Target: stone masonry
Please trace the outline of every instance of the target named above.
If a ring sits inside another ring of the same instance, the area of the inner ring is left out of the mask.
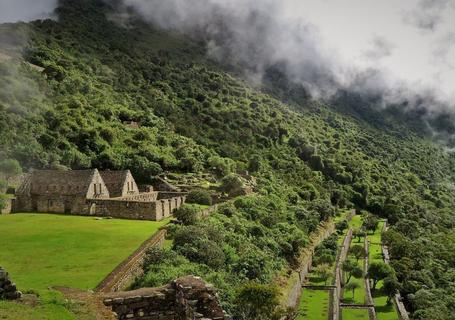
[[[6,270],[1,267],[0,268],[0,300],[15,300],[20,298],[22,294],[21,292],[17,290],[16,285],[16,284],[12,282]]]
[[[36,170],[30,173],[16,192],[16,200],[14,201],[13,212],[28,212],[61,213],[77,215],[86,215],[141,220],[161,220],[172,215],[173,211],[185,203],[187,193],[168,191],[155,191],[149,187],[146,192],[142,192],[134,180],[134,178],[129,170],[119,171],[99,171],[95,169],[85,170],[64,171],[52,170]]]
[[[221,307],[215,290],[213,286],[204,282],[201,278],[192,276],[187,276],[175,280],[167,285],[157,288],[144,288],[132,291],[113,293],[104,300],[104,304],[111,307],[119,320],[191,320],[195,319],[208,320],[219,320],[230,319]]]

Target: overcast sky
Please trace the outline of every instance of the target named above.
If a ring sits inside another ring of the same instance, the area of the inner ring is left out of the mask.
[[[407,81],[416,87],[423,86],[431,86],[455,99],[455,0],[349,0],[345,1],[335,0],[286,0],[292,1],[293,5],[286,6],[287,14],[315,25],[321,38],[329,48],[335,51],[346,64],[352,64],[363,68],[368,67],[374,67],[387,71],[393,76]]]
[[[311,28],[315,38],[314,41],[325,48],[323,54],[330,56],[341,66],[360,68],[374,68],[379,69],[389,76],[391,82],[403,80],[416,89],[430,86],[434,91],[441,91],[437,96],[455,98],[455,0],[324,0],[258,0],[253,3],[259,8],[263,2],[265,9],[269,3],[280,6],[279,15],[286,14],[292,21],[299,21],[304,25]],[[15,22],[21,20],[27,21],[47,17],[56,5],[57,0],[0,0],[0,22]],[[242,1],[232,0],[210,0],[210,2],[229,3],[238,7]],[[128,4],[141,3],[152,4],[157,1],[143,0],[125,0]],[[200,4],[203,0],[185,0]],[[275,12],[268,13],[273,16]]]

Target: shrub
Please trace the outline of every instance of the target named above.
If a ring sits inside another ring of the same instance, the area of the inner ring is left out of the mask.
[[[218,211],[220,213],[228,217],[232,217],[236,211],[236,208],[233,203],[229,202],[227,203],[225,203],[219,206]]]
[[[220,190],[225,193],[230,194],[232,194],[238,192],[243,187],[243,183],[241,179],[236,175],[235,174],[231,174],[224,177],[221,182]]]
[[[187,197],[186,201],[189,203],[193,203],[203,205],[212,205],[212,201],[210,192],[206,190],[202,189],[196,189],[198,190],[194,190],[190,191]]]
[[[0,179],[0,192],[1,192],[7,189],[8,185],[7,181],[6,181],[2,179]]]
[[[274,286],[267,285],[251,282],[241,286],[238,291],[236,301],[238,308],[236,313],[240,315],[240,319],[257,320],[263,320],[280,319],[281,315],[278,309],[280,291]]]
[[[173,214],[175,218],[176,218],[184,224],[187,225],[191,225],[195,223],[198,219],[198,210],[194,206],[186,205],[186,204],[175,210]]]

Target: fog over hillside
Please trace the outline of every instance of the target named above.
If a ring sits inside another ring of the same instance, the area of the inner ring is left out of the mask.
[[[278,65],[294,83],[301,84],[316,98],[328,98],[341,89],[363,96],[374,97],[376,106],[382,108],[390,104],[399,105],[404,108],[416,110],[434,126],[435,119],[442,117],[450,119],[441,127],[434,128],[435,132],[442,132],[446,140],[455,134],[455,128],[451,125],[455,110],[454,98],[455,90],[452,85],[455,80],[455,26],[451,22],[455,17],[455,5],[453,0],[417,1],[408,0],[397,3],[352,0],[348,3],[339,4],[335,1],[295,0],[278,1],[274,0],[263,0],[259,2],[252,0],[124,0],[118,1],[104,0],[109,3],[115,3],[123,18],[132,8],[147,21],[164,29],[173,30],[207,41],[207,54],[212,58],[225,62],[238,63],[245,67],[247,78],[254,83],[260,83],[267,68]],[[26,1],[1,0],[0,21],[12,21],[44,17],[55,8],[57,1],[47,0],[34,1],[32,6]]]

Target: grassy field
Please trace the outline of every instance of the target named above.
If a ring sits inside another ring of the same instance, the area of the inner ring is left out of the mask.
[[[328,319],[329,305],[329,292],[325,290],[315,290],[305,289],[302,294],[299,307],[299,314],[296,320],[324,320]]]
[[[368,311],[367,309],[349,309],[343,308],[342,311],[342,318],[346,320],[369,320],[369,316]]]
[[[365,281],[364,277],[357,279],[351,276],[350,283],[356,283],[360,286],[355,291],[353,296],[351,291],[344,290],[344,302],[348,303],[363,304],[365,303],[366,295]],[[360,258],[358,262],[358,266],[365,272],[364,267],[364,259]],[[360,243],[352,242],[351,242],[351,247]],[[353,257],[348,255],[348,258],[353,259]],[[362,244],[363,245],[362,241],[360,244]]]
[[[92,217],[86,217],[40,214],[16,214],[12,215],[0,215],[0,231],[2,242],[8,250],[0,250],[0,265],[5,267],[21,291],[26,292],[31,291],[39,295],[39,303],[36,307],[10,302],[0,302],[0,319],[17,320],[79,320],[92,319],[92,316],[79,312],[81,307],[68,301],[59,293],[48,288],[52,286],[64,286],[82,289],[92,289],[122,261],[130,255],[144,241],[168,221],[158,222],[105,219],[99,220]]]
[[[372,291],[373,298],[376,312],[378,320],[398,320],[398,316],[394,307],[393,304],[387,304],[387,295],[383,294],[381,290],[383,285],[382,280],[377,285],[376,290]],[[372,235],[367,235],[370,242],[369,253],[369,263],[376,261],[383,261],[381,246],[381,235],[384,224],[384,221],[380,221],[377,231]]]
[[[83,289],[92,289],[123,260],[129,256],[140,244],[158,230],[165,222],[157,222],[108,219],[98,220],[92,217],[84,217],[57,215],[35,214],[0,215],[0,231],[2,243],[6,245],[7,250],[0,250],[0,265],[4,266],[21,290],[38,289],[45,289],[50,286],[65,286]]]

